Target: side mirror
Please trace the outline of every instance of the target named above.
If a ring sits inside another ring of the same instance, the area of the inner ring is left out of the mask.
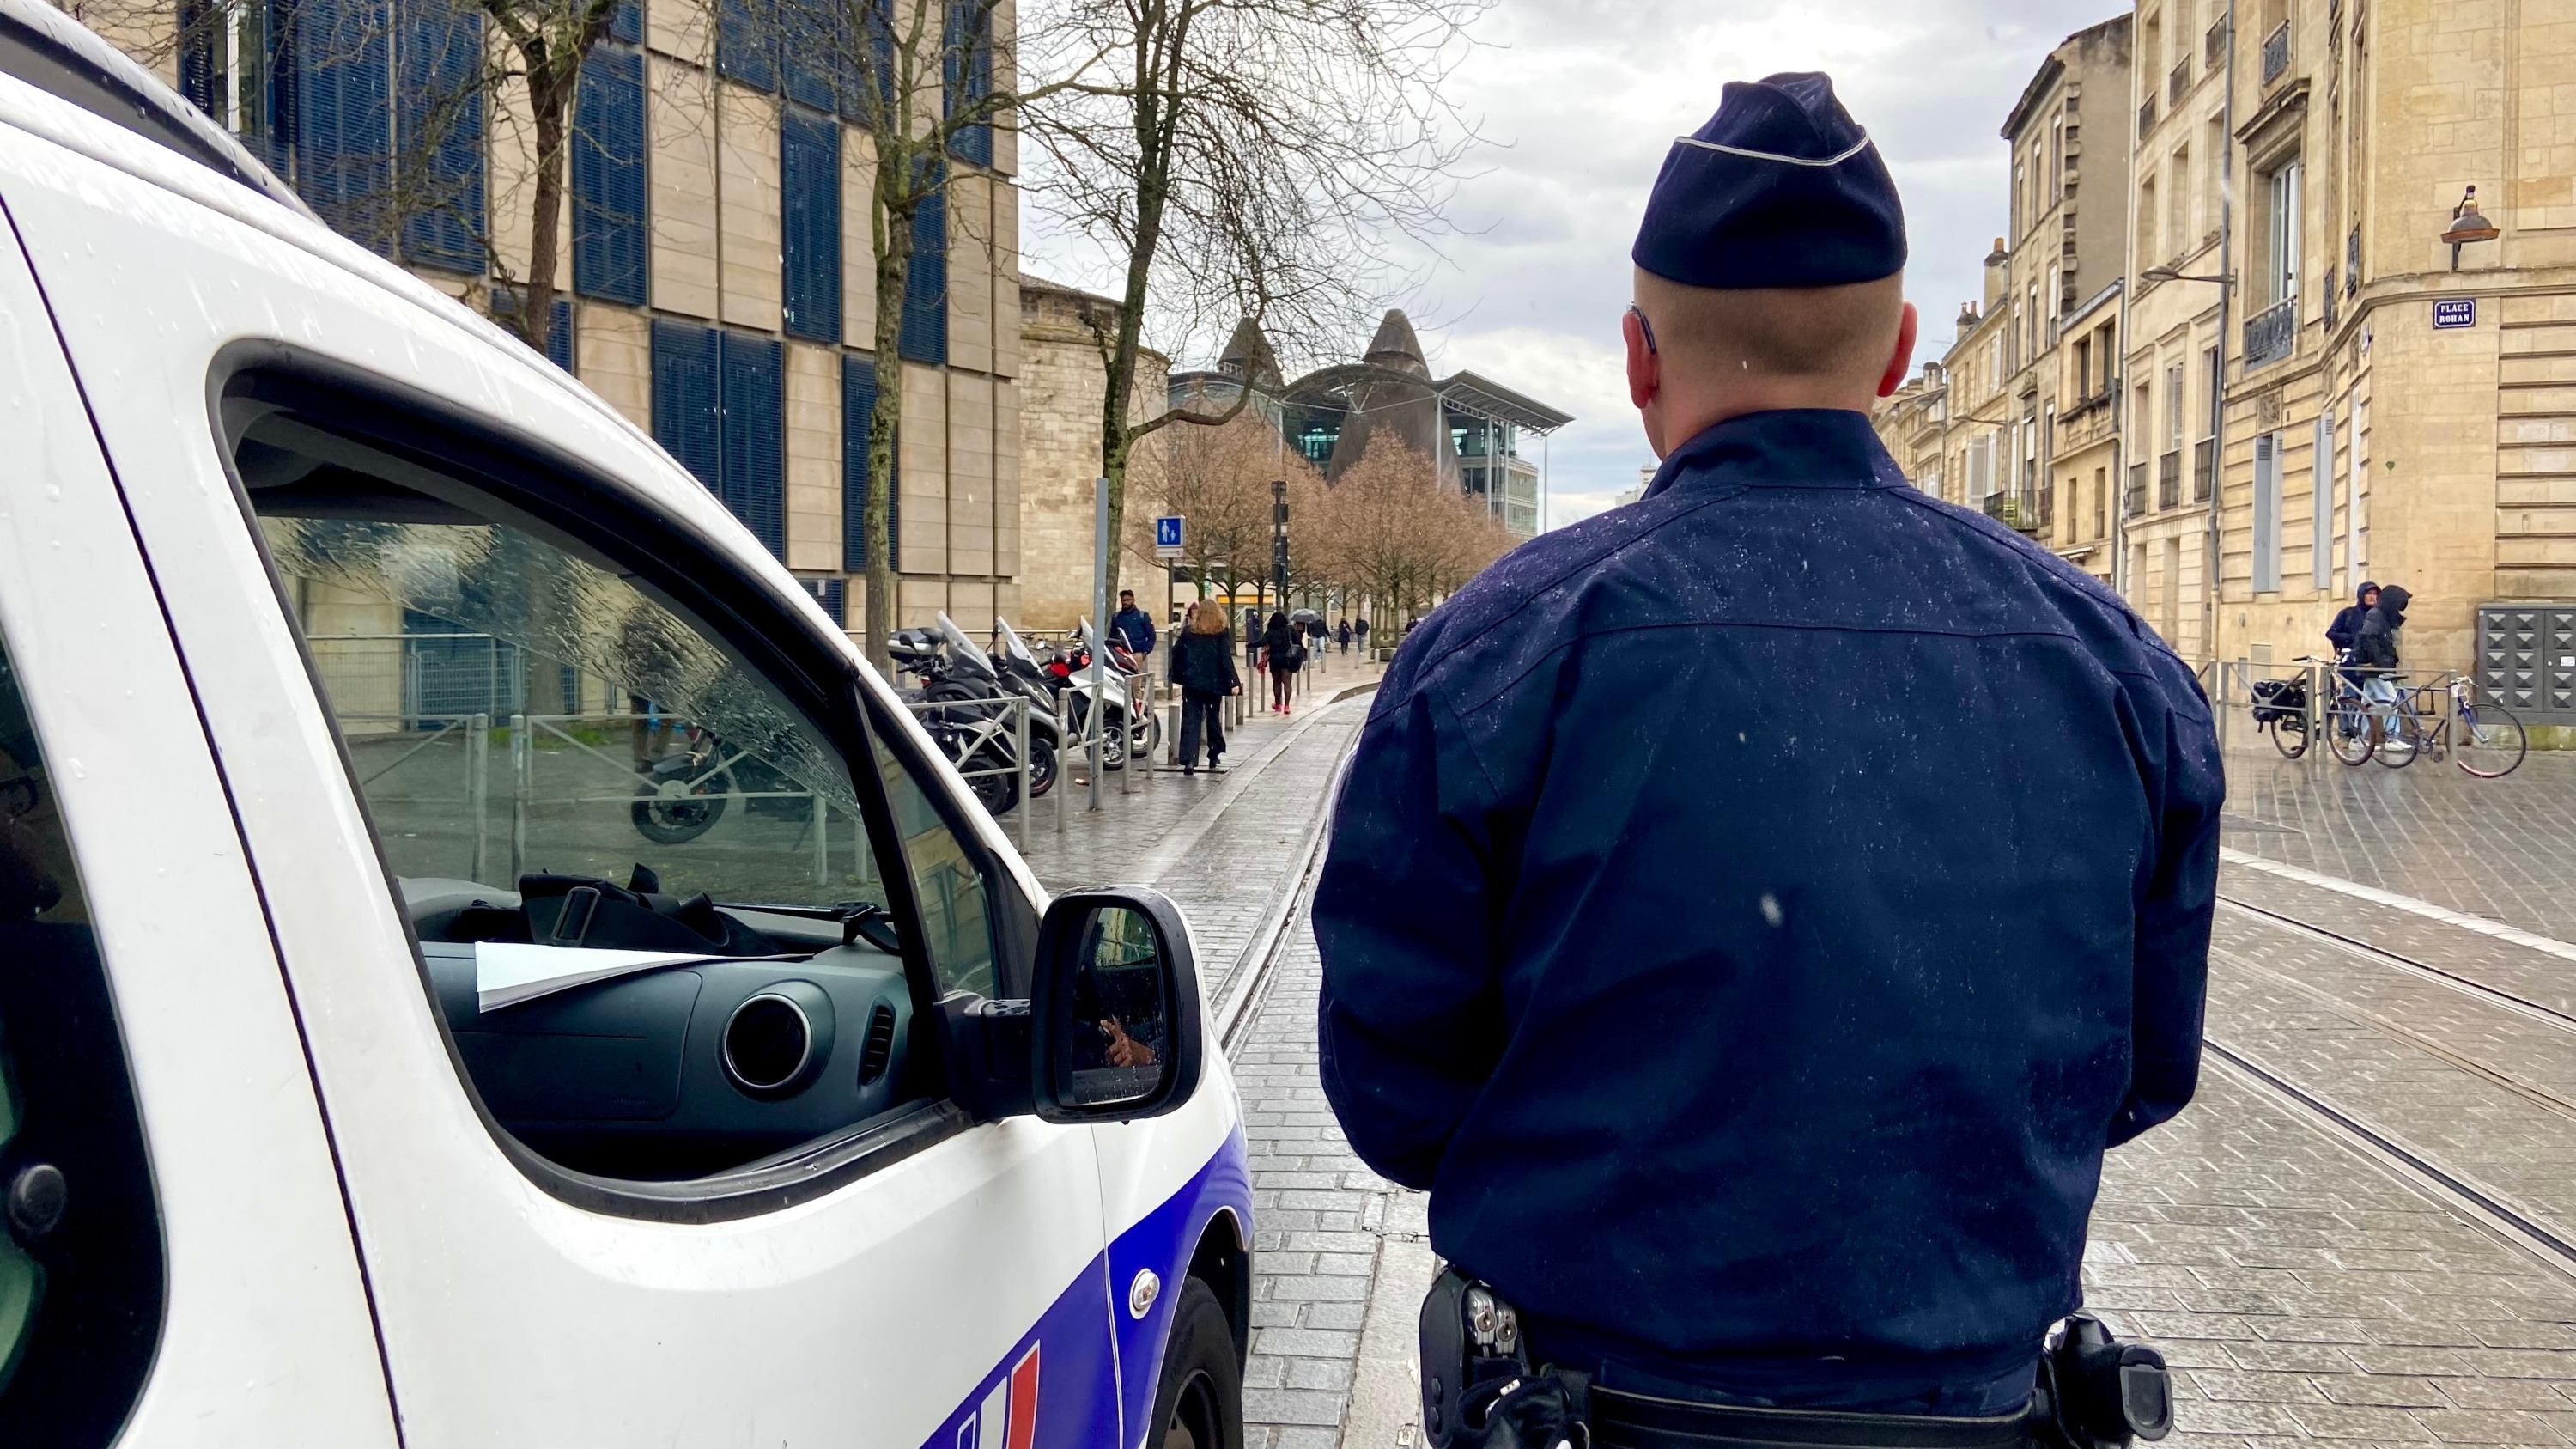
[[[1138,1120],[1172,1111],[1188,1101],[1201,1074],[1203,1021],[1194,955],[1180,912],[1165,895],[1137,886],[1076,891],[1055,898],[1040,925],[1030,1018],[1034,1111],[1044,1120],[1062,1123]]]

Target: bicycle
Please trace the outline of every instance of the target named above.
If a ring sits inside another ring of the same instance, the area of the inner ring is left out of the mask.
[[[2296,662],[2312,666],[2322,666],[2322,676],[2328,683],[2330,701],[2320,709],[2319,720],[2329,752],[2340,762],[2355,768],[2371,759],[2378,743],[2371,728],[2371,704],[2339,662],[2304,655]],[[2301,750],[2305,750],[2305,715],[2298,721],[2302,733]]]
[[[2447,753],[2462,771],[2476,778],[2493,779],[2511,773],[2528,754],[2527,736],[2522,723],[2501,704],[2477,701],[2475,684],[2466,676],[2449,672],[2423,687],[2427,691],[2440,689],[2447,694],[2449,714],[2431,740],[2436,754]]]

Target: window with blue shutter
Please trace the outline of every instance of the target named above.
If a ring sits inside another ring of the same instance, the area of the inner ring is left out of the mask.
[[[586,56],[577,91],[571,165],[573,200],[573,290],[580,295],[637,305],[645,302],[647,276],[645,122],[642,57],[638,53],[601,47]]]
[[[993,66],[991,27],[992,0],[948,0],[943,51],[944,103],[950,116],[991,95]],[[993,127],[987,123],[960,127],[951,137],[949,152],[960,159],[989,167],[993,158]]]
[[[842,0],[775,0],[781,37],[779,59],[781,88],[788,99],[827,113],[835,112],[838,102],[838,72],[845,49],[841,41],[845,18]]]
[[[864,123],[870,115],[869,78],[873,74],[877,101],[890,103],[893,83],[893,36],[888,0],[838,0],[843,15],[858,15],[857,23],[866,30],[864,52],[854,40],[840,48],[839,102],[844,116]]]
[[[559,296],[553,301],[546,351],[549,360],[569,374],[575,372],[574,317],[572,303]],[[522,295],[514,290],[495,287],[492,292],[492,315],[506,325],[515,323],[523,304]]]
[[[220,127],[226,120],[216,84],[225,43],[224,31],[230,20],[228,6],[203,0],[183,0],[178,8],[179,48],[177,59],[178,87],[182,96],[215,120]]]
[[[906,359],[944,365],[947,360],[947,234],[945,222],[945,188],[930,191],[915,214],[912,226],[912,243],[899,336],[899,353]]]
[[[641,0],[621,0],[610,16],[607,39],[624,44],[637,45],[642,44],[644,18]]]
[[[878,393],[874,357],[845,353],[842,358],[842,400],[844,464],[844,573],[863,574],[866,569],[864,518],[868,479],[868,451]],[[899,570],[900,549],[897,529],[900,467],[898,454],[889,479],[888,520],[890,564]]]
[[[829,342],[839,341],[843,305],[840,128],[836,120],[788,106],[781,120],[781,171],[784,218],[782,245],[783,277],[783,327],[788,334]]]
[[[713,492],[720,484],[720,433],[717,334],[713,328],[657,319],[652,326],[653,434],[668,452]]]
[[[800,577],[799,582],[816,600],[818,604],[834,623],[847,628],[845,581],[837,577]]]
[[[290,46],[297,70],[293,85],[295,154],[293,181],[299,193],[323,220],[344,235],[379,251],[391,249],[384,211],[391,187],[392,99],[391,17],[389,0],[302,0],[292,9]]]
[[[762,91],[777,90],[778,7],[782,0],[718,0],[717,62],[720,73],[725,77]]]
[[[721,419],[721,499],[774,555],[784,555],[782,344],[776,339],[727,331],[720,334],[719,408]]]
[[[395,146],[403,208],[402,255],[407,262],[476,274],[485,270],[485,99],[482,82],[483,32],[481,12],[455,0],[396,0],[399,18],[394,48],[398,69]]]

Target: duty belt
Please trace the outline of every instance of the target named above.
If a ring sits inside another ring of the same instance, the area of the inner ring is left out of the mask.
[[[1588,1389],[1590,1442],[1605,1449],[2026,1449],[2040,1443],[2035,1416],[2026,1410],[1996,1416],[1966,1417],[1738,1407],[1669,1399],[1593,1387]]]
[[[1441,1273],[1423,1304],[1420,1331],[1424,1429],[1434,1449],[1738,1449],[2128,1449],[2135,1439],[2161,1440],[2172,1426],[2169,1386],[2162,1355],[2144,1345],[2117,1342],[2099,1319],[2080,1312],[2052,1328],[2042,1349],[2034,1392],[2026,1408],[2004,1415],[1965,1417],[1728,1406],[1596,1388],[1583,1373],[1532,1364],[1515,1312],[1487,1285],[1468,1280],[1453,1269]]]

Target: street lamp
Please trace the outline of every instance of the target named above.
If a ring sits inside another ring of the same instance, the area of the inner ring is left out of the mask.
[[[2211,283],[2231,288],[2236,284],[2233,275],[2214,275],[2208,276],[2183,274],[2170,265],[2161,265],[2143,270],[2139,275],[2141,280],[2150,282],[2181,281]]]
[[[2477,210],[2474,185],[2468,185],[2462,200],[2454,209],[2452,222],[2439,239],[2452,247],[2451,270],[2458,270],[2462,245],[2470,242],[2492,240],[2499,236],[2499,230]]]
[[[1270,484],[1273,501],[1273,544],[1272,559],[1274,592],[1280,612],[1285,613],[1289,565],[1287,530],[1289,512],[1286,497],[1288,485],[1283,478]]]

